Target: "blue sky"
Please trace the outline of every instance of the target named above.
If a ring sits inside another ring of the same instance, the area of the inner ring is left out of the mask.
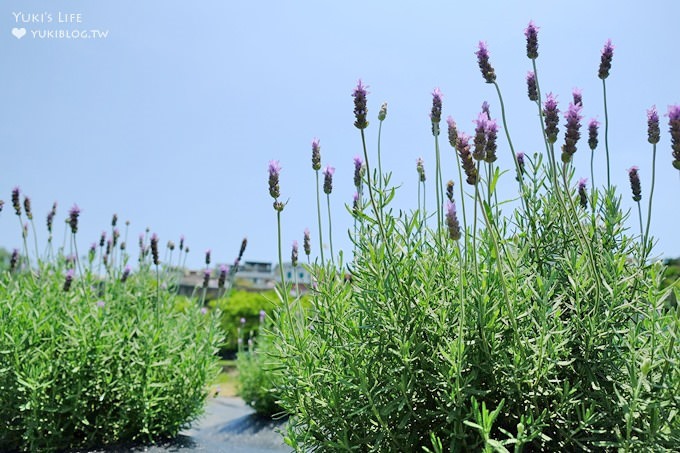
[[[4,0],[0,5],[0,49],[4,60],[0,99],[0,144],[3,158],[0,167],[0,198],[7,202],[0,216],[0,246],[10,249],[21,245],[21,232],[8,200],[15,185],[32,198],[40,240],[45,240],[44,218],[54,201],[59,202],[58,219],[64,219],[74,202],[82,209],[78,242],[83,250],[109,228],[112,213],[131,222],[128,241],[135,251],[138,234],[148,226],[164,243],[185,234],[191,267],[200,267],[205,249],[211,248],[214,262],[232,262],[245,235],[250,240],[245,259],[274,260],[276,256],[276,223],[267,188],[267,162],[273,158],[282,161],[281,192],[289,202],[283,214],[285,256],[293,240],[301,241],[305,226],[316,232],[314,176],[310,163],[312,138],[320,138],[323,164],[337,167],[332,197],[334,248],[348,250],[351,221],[343,206],[353,198],[352,158],[361,152],[360,134],[353,126],[351,91],[360,77],[369,85],[369,148],[375,154],[378,109],[384,100],[390,104],[382,141],[383,167],[393,172],[393,181],[401,185],[394,206],[403,209],[416,208],[416,158],[423,156],[428,174],[433,177],[434,149],[428,117],[432,90],[438,86],[444,94],[444,116],[453,115],[461,129],[471,132],[482,101],[490,102],[492,116],[501,119],[495,89],[481,80],[474,53],[479,40],[486,40],[505,100],[510,130],[516,149],[530,154],[543,148],[534,105],[527,100],[524,79],[531,66],[525,54],[524,28],[532,18],[539,27],[539,75],[543,93],[554,92],[564,112],[574,87],[583,89],[585,119],[603,119],[602,85],[597,76],[601,47],[610,37],[616,47],[612,71],[608,81],[612,180],[623,193],[623,208],[633,209],[625,170],[634,165],[640,166],[645,210],[651,173],[651,147],[646,140],[646,109],[655,104],[663,116],[669,105],[679,103],[676,20],[680,15],[680,3],[664,1],[485,2],[289,1],[58,1]],[[662,138],[659,144],[652,233],[658,240],[656,255],[680,256],[677,231],[680,176],[672,167],[666,117],[662,116]],[[108,31],[103,39],[38,39],[33,33],[54,29]],[[583,139],[575,157],[576,177],[589,177],[590,151]],[[454,153],[443,139],[444,179],[457,178]],[[53,22],[16,23],[17,13],[51,13]],[[513,168],[509,150],[501,132],[498,153],[500,167]],[[596,184],[604,183],[604,147],[596,151]],[[516,196],[514,178],[509,174],[499,188],[508,199]],[[19,40],[12,33],[13,28],[26,28],[27,33]],[[434,178],[429,178],[429,202],[434,202]],[[81,22],[58,23],[59,13]],[[636,216],[629,226],[637,233]]]

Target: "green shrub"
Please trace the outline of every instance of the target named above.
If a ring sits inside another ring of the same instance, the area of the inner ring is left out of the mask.
[[[462,161],[458,184],[462,209],[445,208],[439,151],[440,92],[433,93],[432,131],[435,138],[437,210],[428,217],[420,208],[409,214],[391,207],[390,175],[372,173],[365,144],[366,92],[360,82],[355,91],[355,126],[360,129],[366,164],[364,193],[353,210],[356,221],[353,259],[350,263],[323,261],[311,269],[317,286],[308,310],[289,300],[287,286],[280,291],[282,302],[274,317],[280,403],[293,417],[285,442],[300,451],[516,451],[673,450],[680,444],[679,309],[664,309],[663,302],[671,289],[661,287],[663,265],[648,261],[652,240],[640,222],[639,236],[628,231],[620,197],[610,183],[588,192],[583,182],[574,185],[571,155],[576,151],[573,122],[559,160],[555,154],[557,114],[536,95],[545,153],[518,157],[512,148],[518,191],[512,213],[503,215],[504,201],[496,189],[502,171],[495,165],[495,146],[490,147],[490,115],[484,119],[474,142],[449,123],[450,140]],[[279,253],[281,257],[280,220],[285,206],[279,199],[279,164],[272,161],[269,168],[269,185],[279,225]],[[486,82],[495,85],[495,74],[480,43],[479,64]],[[567,122],[580,119],[578,106],[569,106]],[[341,278],[338,270],[347,268],[350,278]]]
[[[223,351],[230,353],[237,352],[239,344],[238,341],[247,342],[249,338],[256,334],[258,330],[261,311],[270,312],[274,305],[271,301],[277,299],[273,291],[263,292],[233,291],[228,297],[209,302],[210,306],[220,309],[220,324],[223,330],[227,335],[227,340],[223,346]]]
[[[123,279],[123,267],[111,266],[113,255],[109,256],[105,278],[91,271],[96,265],[94,252],[89,255],[89,263],[67,259],[62,256],[28,265],[23,272],[5,272],[0,279],[0,431],[0,450],[50,451],[71,448],[88,448],[126,441],[144,441],[176,434],[202,413],[209,384],[218,373],[216,352],[223,336],[219,328],[219,313],[206,313],[197,304],[178,311],[171,281],[158,277],[153,266],[145,259]],[[120,263],[128,260],[122,253]]]

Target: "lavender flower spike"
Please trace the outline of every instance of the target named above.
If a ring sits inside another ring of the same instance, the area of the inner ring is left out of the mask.
[[[296,268],[298,261],[298,244],[297,240],[294,240],[292,244],[291,258],[291,262],[294,268],[295,266]]]
[[[565,143],[562,148],[562,161],[566,163],[571,161],[573,155],[577,150],[576,145],[580,137],[580,121],[582,117],[580,114],[581,110],[581,106],[570,103],[567,112],[565,116],[566,122]]]
[[[676,169],[680,170],[680,105],[674,105],[669,107],[667,116],[669,117],[669,130],[671,135],[672,155],[674,159],[672,164]]]
[[[318,138],[314,138],[312,142],[312,168],[316,171],[320,169],[321,168],[321,164],[320,147],[319,140]]]
[[[485,155],[486,139],[486,130],[488,118],[485,112],[481,112],[476,120],[472,121],[476,124],[475,131],[474,142],[474,150],[472,154],[473,158],[478,161],[484,159]]]
[[[637,166],[633,166],[628,170],[630,183],[634,201],[639,202],[641,199],[641,185],[639,177],[638,170],[639,170]]]
[[[649,143],[653,144],[657,144],[660,139],[660,134],[659,119],[657,111],[655,106],[652,106],[651,109],[647,110],[648,130],[648,139]]]
[[[453,198],[454,182],[453,180],[449,180],[447,183],[446,188],[446,195],[449,201],[452,202],[453,202]]]
[[[19,187],[14,187],[12,191],[11,197],[13,206],[15,210],[15,212],[17,216],[21,216],[21,212],[20,195],[20,191]]]
[[[536,27],[533,21],[530,21],[524,33],[526,38],[527,57],[533,60],[538,57],[538,43],[537,36],[539,27]]]
[[[64,292],[68,292],[71,287],[74,276],[74,271],[73,269],[69,269],[66,273],[64,282],[63,289]]]
[[[433,136],[438,136],[440,132],[439,125],[441,121],[442,105],[442,94],[439,88],[435,88],[432,93],[433,99],[431,112],[430,117],[432,124],[432,132]]]
[[[457,150],[459,154],[464,171],[467,177],[466,182],[471,185],[476,185],[478,181],[478,175],[476,167],[471,155],[469,142],[471,138],[466,134],[462,132],[458,134],[457,143]]]
[[[211,260],[211,249],[207,249],[205,253],[205,261],[207,267],[210,264]]]
[[[559,120],[557,102],[552,93],[549,92],[544,103],[544,109],[543,111],[545,119],[545,130],[547,141],[555,144],[559,130],[558,126]]]
[[[520,175],[523,175],[525,171],[525,154],[522,152],[516,152],[516,157],[519,168]]]
[[[456,124],[454,120],[451,116],[448,116],[446,122],[447,120],[448,130],[448,137],[450,145],[454,148],[456,147],[457,137],[458,134]]]
[[[594,151],[598,144],[598,127],[600,123],[595,119],[591,119],[589,123],[588,128],[589,135],[588,144],[591,150]]]
[[[362,178],[364,170],[363,161],[360,156],[354,156],[354,185],[358,190],[362,185]]]
[[[335,167],[327,166],[323,172],[324,176],[324,183],[323,187],[324,193],[328,194],[327,195],[331,194],[332,190],[332,181],[333,175],[335,171]]]
[[[535,73],[533,71],[529,71],[526,77],[528,97],[531,101],[538,101],[538,91]]]
[[[80,209],[75,203],[70,210],[69,213],[69,224],[71,228],[73,234],[77,233],[78,227],[78,218],[80,213]]]
[[[33,217],[31,207],[31,201],[29,197],[25,195],[24,200],[24,208],[26,215],[26,217],[31,221]]]
[[[419,181],[421,182],[425,182],[426,178],[423,159],[419,157],[416,162],[416,166],[417,172],[419,176]]]
[[[586,190],[587,178],[581,178],[578,182],[578,187],[579,201],[580,205],[584,210],[585,208],[586,210],[588,201],[587,194]]]
[[[478,51],[475,52],[478,60],[478,64],[483,77],[487,83],[494,83],[496,79],[495,72],[489,61],[489,55],[487,46],[485,42],[480,41],[478,47]]]
[[[356,87],[352,95],[354,98],[354,113],[356,119],[354,123],[355,127],[361,130],[365,129],[368,125],[367,116],[367,92],[366,88],[362,83],[361,79],[359,79]]]
[[[304,231],[303,242],[303,248],[306,255],[309,256],[311,253],[311,245],[310,230],[306,227]]]
[[[218,286],[219,289],[223,289],[225,285],[226,279],[226,277],[229,271],[228,267],[223,264],[219,267]]]
[[[578,106],[583,107],[582,96],[582,90],[578,88],[574,88],[572,92],[573,101],[574,105]]]
[[[446,221],[449,233],[450,238],[455,241],[459,240],[461,236],[460,227],[457,217],[455,208],[455,204],[451,201],[447,202]]]
[[[598,77],[603,80],[609,76],[609,72],[611,68],[611,62],[612,64],[614,45],[613,47],[612,43],[610,38],[605,44],[601,53],[601,61],[598,73]]]
[[[281,167],[278,160],[271,160],[268,165],[269,179],[269,192],[272,198],[278,199],[280,195],[279,178]]]
[[[159,265],[159,256],[158,245],[159,239],[156,233],[153,233],[150,240],[151,252],[152,254],[153,264],[157,266]]]
[[[496,152],[497,148],[496,140],[497,141],[498,126],[495,120],[489,120],[486,124],[486,138],[485,155],[484,159],[488,164],[497,160]]]

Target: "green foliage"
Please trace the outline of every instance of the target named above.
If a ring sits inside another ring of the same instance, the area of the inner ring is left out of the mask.
[[[661,286],[663,264],[647,262],[651,238],[629,235],[620,197],[612,186],[592,191],[586,208],[579,206],[570,158],[555,159],[555,144],[547,140],[545,153],[525,157],[525,167],[517,170],[518,194],[511,215],[502,215],[503,201],[496,189],[501,172],[491,163],[468,161],[466,171],[476,170],[480,182],[466,187],[467,219],[460,240],[446,228],[428,228],[422,212],[404,213],[389,206],[396,190],[387,186],[391,176],[366,171],[368,195],[357,204],[353,260],[338,267],[349,272],[350,279],[344,278],[329,261],[312,266],[312,280],[318,283],[307,309],[290,300],[286,286],[280,290],[281,305],[273,316],[276,335],[274,377],[282,407],[293,415],[285,441],[298,451],[593,451],[597,450],[668,451],[680,446],[680,310],[663,306],[672,289]],[[442,208],[437,208],[437,223],[444,224]]]
[[[219,313],[204,313],[197,304],[177,310],[178,301],[169,281],[157,278],[154,268],[145,262],[122,283],[120,269],[108,269],[107,277],[101,278],[86,267],[82,273],[76,270],[70,289],[64,290],[66,269],[75,265],[59,256],[48,262],[39,262],[26,271],[12,274],[5,272],[0,279],[0,372],[0,450],[50,451],[71,448],[89,448],[126,441],[146,441],[161,437],[174,436],[202,413],[209,383],[213,381],[218,371],[216,352],[222,338],[219,328]]]
[[[274,306],[272,302],[276,297],[274,291],[264,292],[232,291],[228,298],[223,298],[210,302],[210,306],[220,309],[220,324],[223,330],[227,335],[227,340],[223,346],[223,350],[231,352],[237,351],[239,337],[241,342],[245,342],[258,331],[260,315],[260,311],[270,312]]]

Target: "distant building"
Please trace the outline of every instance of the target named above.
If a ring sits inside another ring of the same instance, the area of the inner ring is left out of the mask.
[[[248,289],[259,290],[266,290],[273,289],[277,280],[273,271],[273,267],[271,262],[244,261],[244,263],[239,265],[236,275],[236,279],[248,283]]]

